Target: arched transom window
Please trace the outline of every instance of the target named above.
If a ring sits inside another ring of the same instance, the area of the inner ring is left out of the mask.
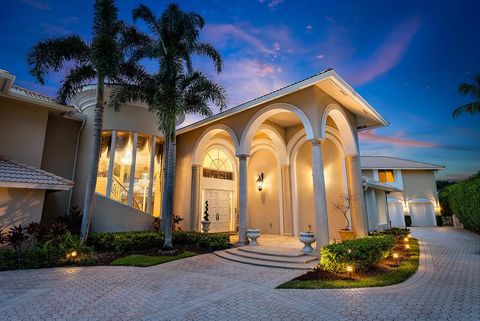
[[[203,163],[203,176],[211,178],[224,179],[233,180],[233,166],[231,161],[227,154],[223,151],[217,148],[210,150],[205,157]]]

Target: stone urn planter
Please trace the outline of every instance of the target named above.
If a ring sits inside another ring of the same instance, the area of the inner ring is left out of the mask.
[[[209,221],[201,221],[202,226],[202,230],[204,233],[208,233],[211,222]]]
[[[345,240],[351,240],[356,238],[356,233],[354,232],[355,231],[342,229],[338,231],[338,232],[342,241]]]
[[[302,252],[306,253],[310,253],[314,250],[311,244],[315,242],[315,236],[313,232],[300,232],[300,236],[299,238],[300,240],[304,245]]]
[[[258,246],[257,240],[260,236],[260,230],[258,229],[248,229],[247,232],[247,238],[250,240],[249,243],[250,246]]]

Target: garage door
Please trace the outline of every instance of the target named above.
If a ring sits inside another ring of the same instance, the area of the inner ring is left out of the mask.
[[[403,208],[403,204],[398,202],[389,202],[388,204],[389,218],[390,216],[391,226],[394,227],[404,227],[405,225],[404,215]]]
[[[436,222],[434,208],[432,203],[423,202],[425,203],[414,203],[410,204],[410,213],[412,221],[412,226],[436,226]]]

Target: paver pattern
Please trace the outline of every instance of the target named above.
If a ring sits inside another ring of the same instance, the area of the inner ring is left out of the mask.
[[[451,228],[416,228],[413,232],[423,243],[423,257],[420,271],[405,283],[382,288],[330,290],[279,290],[274,287],[304,272],[245,265],[221,259],[211,254],[194,257],[148,268],[120,267],[99,267],[65,268],[0,272],[0,320],[335,320],[480,320],[480,236],[468,232]]]

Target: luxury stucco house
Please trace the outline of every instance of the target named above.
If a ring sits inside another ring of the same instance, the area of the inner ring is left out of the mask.
[[[351,228],[359,236],[394,225],[403,225],[400,215],[409,210],[415,223],[435,225],[421,211],[431,213],[427,205],[422,209],[416,204],[429,204],[420,200],[428,199],[435,210],[438,206],[433,173],[442,166],[414,167],[421,163],[374,157],[359,158],[358,132],[366,129],[387,126],[389,122],[333,70],[327,70],[316,75],[229,109],[214,116],[178,129],[174,213],[182,217],[181,229],[200,231],[203,213],[208,200],[211,221],[210,232],[238,232],[239,243],[247,243],[246,230],[257,227],[264,234],[295,236],[304,231],[314,231],[319,247],[339,238],[339,230],[345,228],[345,220],[338,207],[349,206],[348,214]],[[14,85],[14,76],[5,71],[0,72],[0,222],[4,227],[32,221],[50,221],[56,216],[61,215],[73,204],[82,205],[93,126],[95,87],[85,87],[71,102],[72,106],[60,106],[50,98]],[[132,103],[122,107],[119,113],[105,108],[103,137],[94,204],[92,230],[99,231],[148,230],[161,214],[163,155],[163,137],[157,128],[155,117],[143,105]]]

